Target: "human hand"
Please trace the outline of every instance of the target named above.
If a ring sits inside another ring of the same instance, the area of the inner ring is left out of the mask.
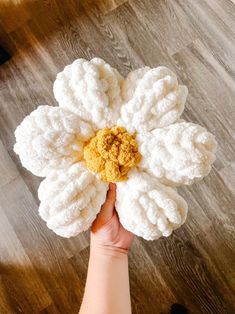
[[[105,203],[102,205],[100,213],[97,216],[91,227],[91,247],[100,246],[119,249],[123,249],[127,251],[130,247],[133,241],[134,235],[130,232],[125,229],[121,224],[117,213],[115,209],[116,191],[116,184],[110,183]]]

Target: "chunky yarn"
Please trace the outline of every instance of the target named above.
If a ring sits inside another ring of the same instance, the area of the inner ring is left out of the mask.
[[[131,135],[127,132],[125,128],[121,127],[115,127],[111,128],[105,128],[98,131],[95,137],[94,137],[85,145],[84,150],[84,158],[86,161],[87,168],[92,171],[99,173],[101,180],[109,182],[114,182],[127,180],[127,175],[130,169],[136,166],[140,160],[141,156],[138,151],[138,145],[135,137]]]
[[[90,61],[83,59],[76,60],[70,65],[66,66],[62,72],[58,74],[53,88],[55,97],[61,107],[66,108],[88,121],[92,122],[96,129],[112,126],[114,125],[119,115],[120,106],[122,101],[121,96],[121,83],[123,79],[116,69],[113,68],[103,60],[98,58],[95,58]]]
[[[201,126],[189,122],[183,122],[179,119],[184,109],[188,91],[187,87],[179,84],[176,76],[170,69],[161,66],[153,69],[146,67],[131,71],[125,79],[113,68],[102,59],[95,58],[89,61],[84,59],[76,60],[57,75],[53,90],[59,107],[40,106],[22,121],[15,131],[16,141],[14,149],[19,156],[23,166],[36,175],[46,177],[41,183],[39,189],[39,197],[40,201],[39,214],[46,222],[48,227],[60,236],[67,237],[75,236],[90,227],[105,200],[109,180],[117,183],[117,195],[116,208],[122,224],[128,230],[148,240],[153,240],[163,236],[168,236],[185,222],[187,211],[187,204],[177,192],[175,186],[191,184],[195,181],[201,179],[208,174],[215,159],[216,142],[214,136]]]
[[[67,167],[62,170],[52,171],[40,184],[38,192],[39,199],[41,202],[39,209],[40,216],[47,222],[47,226],[60,236],[67,237],[75,236],[81,232],[87,230],[95,218],[106,198],[107,187],[107,183],[102,182],[86,169],[82,163],[77,163],[68,167]]]
[[[160,128],[169,125],[178,119],[183,112],[188,92],[187,87],[178,84],[177,77],[172,71],[165,67],[160,67],[148,70],[147,67],[131,73],[131,78],[127,77],[127,81],[124,85],[124,95],[127,94],[125,98],[130,100],[121,107],[121,117],[118,121],[118,124],[126,127],[131,132],[136,131],[139,133],[150,131],[156,128]],[[127,92],[127,87],[129,87],[130,92]]]
[[[146,171],[158,178],[162,183],[173,185],[187,184],[192,184],[194,180],[199,179],[207,175],[211,169],[211,166],[215,159],[216,142],[214,136],[198,124],[182,122],[180,123],[176,123],[167,127],[156,129],[151,132],[140,134],[137,137],[140,153],[146,158],[143,158],[139,166]]]
[[[90,138],[94,133],[92,127],[86,122],[76,115],[72,114],[71,112],[59,107],[45,106],[40,106],[25,118],[15,131],[16,143],[14,147],[15,152],[20,156],[22,164],[34,174],[38,176],[47,176],[51,170],[62,168],[75,162],[80,160],[82,156],[82,142]]]
[[[177,228],[184,223],[187,213],[187,204],[184,200],[173,188],[162,185],[152,176],[146,173],[135,170],[131,170],[128,181],[117,183],[117,197],[116,208],[121,222],[124,227],[135,234],[144,238],[147,240],[153,240],[163,236],[169,236],[173,230]]]

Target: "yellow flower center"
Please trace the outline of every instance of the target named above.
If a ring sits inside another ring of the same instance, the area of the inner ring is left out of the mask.
[[[114,182],[127,180],[127,175],[129,170],[133,167],[137,165],[141,158],[141,156],[138,150],[138,145],[134,135],[129,134],[124,127],[115,126],[111,128],[104,128],[97,131],[96,135],[87,142],[84,146],[83,152],[87,167],[90,171],[98,173],[102,181]]]

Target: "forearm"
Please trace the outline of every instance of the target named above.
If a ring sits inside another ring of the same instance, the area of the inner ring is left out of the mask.
[[[128,260],[127,252],[124,250],[111,247],[97,246],[94,247],[91,245],[87,278],[84,296],[81,308],[79,313],[82,314],[131,314],[130,292],[129,287]]]

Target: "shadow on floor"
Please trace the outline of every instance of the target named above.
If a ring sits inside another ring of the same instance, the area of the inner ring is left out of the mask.
[[[96,5],[91,0],[79,1],[71,0],[66,2],[66,5],[63,5],[60,0],[51,1],[31,0],[24,0],[15,2],[7,0],[3,0],[0,4],[0,45],[12,55],[20,48],[25,47],[32,44],[34,36],[38,41],[42,41],[50,36],[55,32],[59,31],[65,27],[69,27],[72,26],[74,20],[78,19],[82,19],[85,13],[84,6],[86,7],[86,10]]]
[[[89,248],[86,248],[77,255],[69,259],[69,263],[72,267],[63,267],[63,260],[58,263],[54,260],[52,264],[44,267],[34,266],[29,262],[29,266],[23,266],[15,264],[8,265],[0,264],[0,313],[22,313],[26,314],[39,313],[64,313],[77,314],[79,310],[83,295],[86,277],[89,254]],[[159,308],[157,304],[148,304],[147,298],[142,300],[144,309],[146,314],[190,314],[182,305],[178,304],[169,305],[169,310],[158,312]],[[142,308],[137,307],[133,303],[133,314],[142,314]],[[140,278],[143,282],[145,278]]]

